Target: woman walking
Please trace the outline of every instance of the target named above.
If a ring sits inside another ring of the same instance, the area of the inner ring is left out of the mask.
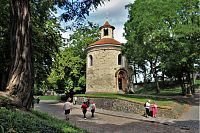
[[[150,102],[152,101],[148,100],[147,101],[144,106],[145,106],[145,115],[146,117],[150,116]]]
[[[155,117],[156,119],[157,109],[157,105],[155,101],[154,102],[151,106],[152,110],[152,117]]]

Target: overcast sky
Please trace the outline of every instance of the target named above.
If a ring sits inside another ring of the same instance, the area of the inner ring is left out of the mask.
[[[124,29],[123,31],[124,23],[127,21],[128,17],[128,11],[129,10],[125,9],[125,5],[129,4],[134,2],[134,0],[110,0],[110,2],[107,2],[103,5],[99,7],[98,8],[98,9],[90,13],[90,16],[88,18],[89,21],[99,24],[101,27],[105,22],[107,19],[108,21],[111,25],[115,27],[114,34],[114,38],[119,41],[123,43],[125,40],[123,36]]]
[[[125,9],[125,5],[129,4],[134,2],[134,0],[110,0],[110,2],[104,2],[106,3],[102,5],[97,8],[97,10],[91,11],[89,17],[87,17],[88,20],[101,26],[103,25],[106,20],[108,20],[111,25],[115,27],[114,34],[114,38],[122,43],[126,42],[125,38],[123,36],[124,29],[123,31],[124,24],[127,20],[128,16],[128,11],[129,10]],[[65,34],[64,37],[66,37],[69,35]]]

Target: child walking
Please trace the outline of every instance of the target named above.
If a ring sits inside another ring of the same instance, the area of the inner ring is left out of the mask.
[[[69,119],[70,110],[72,110],[72,104],[70,102],[71,98],[68,98],[66,102],[64,104],[63,109],[65,112],[65,113],[66,120],[70,120]]]
[[[82,106],[81,106],[84,117],[85,121],[86,119],[86,114],[88,106],[87,106],[86,102],[83,102]]]
[[[90,108],[92,115],[91,117],[94,117],[95,107],[96,109],[95,103],[93,101],[90,105]]]

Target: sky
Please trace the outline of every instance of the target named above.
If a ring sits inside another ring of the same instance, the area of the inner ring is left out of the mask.
[[[96,9],[98,10],[91,11],[89,16],[86,19],[101,26],[105,23],[105,22],[107,19],[110,24],[111,25],[115,27],[114,34],[114,38],[118,41],[122,43],[125,43],[126,41],[124,37],[123,36],[123,31],[124,33],[123,27],[124,29],[124,23],[127,21],[128,17],[128,11],[129,10],[125,9],[125,5],[129,4],[134,2],[134,0],[110,0],[108,3],[108,1],[103,4]],[[63,33],[63,37],[67,38],[68,37],[70,32],[66,32],[68,33]]]

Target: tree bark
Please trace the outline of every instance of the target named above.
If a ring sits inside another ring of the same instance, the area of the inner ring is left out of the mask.
[[[8,81],[6,89],[6,94],[7,94],[13,98],[13,101],[15,105],[20,107],[25,108],[29,107],[30,101],[32,97],[32,93],[31,93],[33,86],[33,82],[32,55],[31,47],[30,34],[30,19],[29,4],[29,0],[10,0],[11,12],[11,36],[10,40],[11,46],[11,54],[12,62],[11,69],[10,69]]]
[[[179,83],[181,87],[182,93],[183,96],[187,94],[186,93],[185,81],[183,72],[179,74],[178,77]]]
[[[160,93],[160,88],[158,78],[157,70],[156,65],[156,61],[155,63],[151,62],[150,64],[151,64],[152,73],[155,80],[156,86],[156,92],[157,94]]]

